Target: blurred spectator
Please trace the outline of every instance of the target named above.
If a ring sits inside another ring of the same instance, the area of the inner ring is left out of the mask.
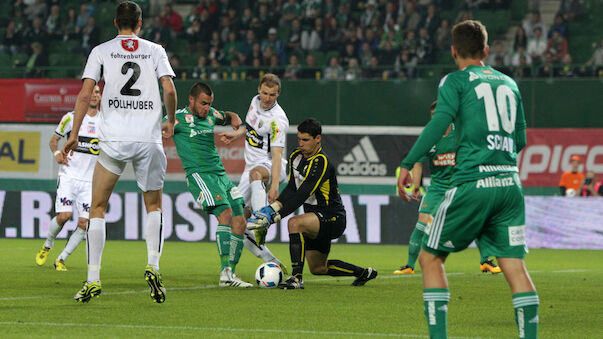
[[[266,35],[266,33],[269,29],[275,22],[274,16],[268,11],[267,3],[260,3],[258,9],[258,13],[256,19],[257,19],[256,24],[256,33],[259,38],[263,39]]]
[[[43,44],[48,43],[48,35],[43,24],[41,17],[36,17],[33,21],[31,26],[26,32],[24,38],[28,43],[35,42],[39,42]]]
[[[16,27],[15,22],[12,20],[8,22],[6,30],[1,38],[2,38],[0,45],[0,53],[4,53],[9,52],[13,54],[18,53],[21,47],[22,43],[22,38],[20,34],[16,31]]]
[[[183,21],[182,28],[185,32],[188,32],[188,29],[192,26],[194,22],[199,20],[200,18],[196,8],[192,6],[191,6],[188,14],[184,17]]]
[[[403,42],[401,48],[406,49],[413,55],[416,55],[417,53],[418,46],[418,42],[414,31],[408,31],[406,35],[406,39]]]
[[[199,50],[201,47],[202,40],[200,39],[201,31],[201,24],[199,19],[195,19],[192,23],[185,31],[185,35],[193,51],[194,50]]]
[[[603,196],[603,185],[601,181],[597,181],[594,171],[587,171],[585,178],[584,183],[581,190],[581,196],[589,197],[590,196]]]
[[[410,53],[407,49],[402,49],[400,52],[396,61],[396,69],[398,72],[398,76],[403,79],[412,78],[416,77],[416,66],[418,62],[416,57]]]
[[[512,66],[519,66],[520,64],[520,59],[524,57],[526,65],[530,65],[532,64],[532,60],[529,54],[525,51],[524,47],[520,46],[517,51],[516,51],[511,55],[510,62]]]
[[[378,54],[379,63],[383,65],[393,65],[395,62],[398,53],[393,48],[391,41],[386,41],[383,48],[379,50],[378,49],[377,56]]]
[[[513,78],[528,78],[532,77],[532,69],[530,65],[528,65],[527,61],[526,56],[523,55],[519,57],[519,65],[515,66],[513,72]]]
[[[162,25],[160,16],[156,14],[153,18],[150,29],[145,30],[145,34],[142,35],[146,39],[154,42],[161,45],[165,48],[170,41],[170,37],[168,29]],[[188,38],[194,39],[198,36],[192,35]],[[196,33],[191,30],[191,34]]]
[[[44,70],[41,68],[49,66],[47,54],[43,52],[43,45],[39,42],[34,42],[30,44],[32,52],[25,65],[25,76],[28,78],[40,78],[44,77]]]
[[[246,79],[259,79],[263,76],[264,72],[261,66],[261,60],[258,58],[253,58],[251,62],[251,68],[248,69],[246,73]]]
[[[360,55],[360,61],[362,66],[369,66],[371,58],[373,57],[373,54],[370,47],[369,42],[362,42]],[[348,44],[348,46],[352,46],[354,45]]]
[[[369,66],[364,67],[363,77],[367,79],[380,79],[383,77],[381,68],[379,67],[379,63],[377,58],[376,56],[372,56],[369,62]]]
[[[525,29],[521,26],[517,26],[514,37],[513,50],[515,51],[520,46],[522,46],[527,49],[527,46],[529,39],[526,34],[526,33]],[[542,28],[538,27],[537,27],[541,32],[542,34]]]
[[[356,80],[360,78],[362,74],[362,72],[358,62],[358,59],[354,58],[350,58],[348,62],[348,65],[344,73],[344,79],[349,81],[354,80]]]
[[[540,12],[538,11],[534,11],[530,14],[529,19],[524,20],[523,25],[524,30],[527,37],[530,38],[533,36],[533,29],[540,26],[543,36],[547,36],[548,32],[548,26],[542,22],[540,16]]]
[[[569,53],[564,55],[562,59],[562,63],[557,69],[556,76],[561,77],[568,78],[572,78],[577,76],[577,72],[572,64],[572,58],[570,54]]]
[[[94,17],[89,17],[87,25],[83,27],[81,32],[78,46],[71,49],[71,52],[78,52],[83,53],[87,55],[99,42],[100,37],[98,29],[96,26],[96,22]]]
[[[560,12],[564,17],[567,21],[572,22],[580,18],[584,15],[584,9],[582,5],[580,0],[562,0],[560,8]]]
[[[24,13],[30,21],[32,21],[36,18],[44,18],[46,17],[47,9],[47,5],[44,0],[36,0],[34,1],[24,9]]]
[[[437,48],[441,50],[447,50],[451,44],[451,31],[450,24],[448,19],[443,19],[440,24],[436,32],[435,37],[435,43]]]
[[[510,57],[507,52],[504,51],[504,44],[500,41],[495,41],[493,47],[487,57],[485,61],[487,65],[500,66],[509,64]],[[499,59],[501,60],[496,60]]]
[[[394,4],[391,2],[387,2],[385,8],[385,12],[383,18],[383,22],[387,24],[392,23],[390,24],[395,24],[397,20],[397,14],[395,10]]]
[[[559,184],[560,192],[562,196],[570,196],[572,197],[577,195],[579,190],[583,186],[585,177],[583,173],[579,170],[581,162],[581,158],[577,155],[573,155],[570,159],[570,163],[571,167],[570,171],[567,171],[562,174]]]
[[[284,75],[284,79],[294,80],[297,79],[297,75],[300,71],[301,70],[301,66],[299,65],[298,58],[296,55],[291,55],[289,58],[289,63],[286,67]]]
[[[549,55],[551,62],[556,63],[560,62],[567,53],[567,41],[558,31],[554,31],[552,35],[548,40],[547,48],[547,52]]]
[[[596,75],[600,77],[603,76],[603,38],[602,38],[599,43],[596,49],[591,57],[587,62],[587,65],[595,67],[594,68],[595,75]]]
[[[548,35],[549,39],[552,35],[553,30],[554,31],[558,31],[561,35],[567,39],[568,38],[569,28],[562,15],[558,14],[555,17],[555,19],[554,24],[550,27]]]
[[[376,2],[376,0],[368,0],[366,3],[364,13],[363,11],[360,17],[360,25],[363,27],[367,27],[371,23],[372,19],[376,17],[378,18],[379,17],[379,13],[377,9]]]
[[[306,64],[302,69],[297,75],[298,79],[314,79],[318,80],[321,78],[321,74],[320,69],[317,64],[315,56],[311,54],[308,54],[306,58]]]
[[[337,57],[334,56],[329,59],[329,63],[328,67],[325,68],[324,73],[324,79],[331,80],[342,80],[344,77],[344,71],[340,64],[339,65],[339,61]]]
[[[343,33],[338,26],[337,20],[332,17],[327,20],[327,25],[324,36],[323,49],[326,51],[330,51],[337,50],[340,46]]]
[[[297,2],[297,0],[287,0],[287,2],[283,5],[282,10],[281,26],[286,25],[288,25],[292,23],[292,21],[300,16],[302,11],[301,7]]]
[[[364,42],[368,43],[371,51],[375,52],[378,47],[380,42],[376,36],[374,31],[372,29],[368,28],[364,30],[364,36],[360,43],[363,44]]]
[[[437,15],[436,8],[435,4],[430,4],[427,8],[427,14],[420,25],[421,28],[426,28],[430,36],[434,36],[436,32],[436,31],[440,25],[440,20],[438,16]]]
[[[545,55],[545,59],[544,57],[545,63],[539,68],[538,75],[540,77],[547,77],[545,78],[551,77],[554,75],[552,62],[550,60],[550,53],[547,52]]]
[[[246,56],[250,55],[253,49],[253,45],[257,42],[255,38],[255,32],[250,29],[245,32],[245,37],[244,41],[242,41],[239,48],[240,52]]]
[[[65,41],[72,40],[73,36],[79,33],[79,28],[77,25],[77,17],[76,12],[74,8],[70,8],[67,13],[67,17],[63,21],[62,25],[63,39]]]
[[[263,56],[260,43],[256,42],[252,45],[252,50],[250,54],[248,56],[248,60],[252,61],[255,59],[259,59],[261,65],[261,61],[263,57]]]
[[[62,36],[62,31],[60,14],[60,10],[59,6],[55,4],[51,8],[50,13],[45,22],[45,26],[47,33],[53,37],[57,37]]]
[[[345,3],[343,1],[339,4],[338,8],[337,13],[335,17],[341,27],[343,27],[347,25],[349,17],[349,12],[350,4],[349,2]]]
[[[276,55],[272,47],[271,46],[267,46],[261,53],[262,53],[262,64],[265,65],[270,65],[271,63],[271,59],[273,55]]]
[[[319,50],[322,44],[323,26],[323,21],[321,17],[314,19],[314,26],[309,29],[302,30],[301,41],[301,48],[306,51],[312,51]]]
[[[268,38],[263,41],[262,46],[262,50],[264,50],[270,46],[278,58],[280,64],[286,64],[286,49],[285,44],[282,40],[278,39],[277,32],[276,28],[273,27],[268,30]]]
[[[177,54],[173,54],[170,58],[169,60],[177,79],[186,79],[186,74],[181,67],[179,56]]]
[[[538,64],[542,63],[547,48],[548,42],[543,36],[540,28],[534,29],[534,33],[533,37],[529,39],[527,52],[532,59],[533,63]]]
[[[474,11],[476,10],[488,8],[489,0],[464,0],[461,4],[460,6],[461,10],[468,11]]]
[[[287,53],[296,53],[301,51],[301,37],[302,33],[300,19],[294,19],[291,23],[291,28],[289,31],[287,41]]]
[[[191,77],[195,79],[199,79],[206,80],[208,75],[208,71],[207,58],[205,55],[201,55],[198,59],[197,64],[193,69],[192,74],[191,72]]]
[[[173,10],[172,4],[165,4],[163,14],[161,18],[162,25],[166,27],[170,30],[170,34],[173,39],[176,39],[178,34],[182,31],[183,21],[181,16]]]
[[[216,59],[211,59],[211,66],[209,69],[209,77],[208,75],[209,80],[219,80],[221,77],[221,67],[220,62]]]
[[[237,37],[236,32],[232,31],[228,33],[228,36],[227,41],[224,45],[224,56],[227,61],[229,61],[235,58],[237,58],[237,56],[240,50],[240,43],[241,42],[237,41]]]
[[[218,31],[213,31],[211,34],[211,38],[209,42],[209,55],[210,59],[216,59],[220,61],[223,59],[224,55],[222,43]],[[259,47],[259,44],[255,43],[258,45],[258,51],[261,58],[261,51]]]
[[[220,18],[219,36],[221,41],[224,43],[226,43],[228,39],[228,35],[232,30],[231,26],[230,25],[230,19],[226,16]]]
[[[80,11],[76,19],[76,33],[79,33],[88,22],[88,18],[91,16],[94,11],[94,6],[85,4],[80,5]]]
[[[416,9],[416,4],[410,1],[406,3],[404,13],[398,17],[398,22],[401,28],[407,31],[415,31],[418,27],[421,22],[421,16]]]
[[[243,9],[243,13],[239,20],[240,28],[243,29],[247,29],[251,28],[251,22],[253,18],[253,13],[251,9],[252,8],[247,7]]]
[[[487,64],[489,65],[500,72],[504,73],[505,75],[512,76],[512,72],[510,68],[507,67],[508,63],[505,62],[503,57],[499,55],[497,56],[496,56],[491,64]]]
[[[427,28],[420,28],[419,31],[418,43],[416,53],[419,63],[423,64],[432,63],[433,44],[428,32]]]

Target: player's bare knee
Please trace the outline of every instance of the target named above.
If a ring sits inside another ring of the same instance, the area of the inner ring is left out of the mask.
[[[218,222],[220,224],[226,225],[230,225],[232,221],[232,209],[230,208],[228,208],[223,211],[217,216]]]
[[[302,224],[300,219],[296,217],[295,217],[288,219],[288,229],[289,233],[297,233],[302,232]]]
[[[231,222],[232,233],[240,235],[243,235],[245,231],[246,227],[246,220],[242,215],[240,216],[236,216],[232,217],[232,224]]]
[[[250,179],[250,183],[251,182],[259,180],[262,180],[262,175],[258,170],[252,169],[249,174]]]
[[[326,275],[328,272],[328,267],[324,265],[318,265],[314,266],[310,266],[310,272],[314,275]]]
[[[78,225],[77,223],[78,228],[82,229],[82,230],[86,231],[88,224],[88,219],[80,218],[78,220]]]
[[[58,213],[56,217],[58,225],[62,227],[67,221],[71,219],[72,216],[72,212],[60,212],[62,213]]]

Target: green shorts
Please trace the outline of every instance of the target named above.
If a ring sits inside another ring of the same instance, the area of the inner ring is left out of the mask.
[[[419,208],[419,213],[423,213],[426,214],[431,215],[435,214],[435,212],[440,203],[443,199],[446,191],[441,189],[435,190],[428,189],[426,194],[422,198]]]
[[[192,173],[191,175],[187,175],[186,179],[187,187],[200,207],[205,211],[216,216],[220,215],[226,208],[232,208],[232,216],[237,216],[244,215],[244,200],[237,187],[230,181],[225,173],[218,174],[212,173]]]
[[[422,248],[435,255],[445,256],[452,252],[460,251],[469,246],[474,239],[478,240],[481,253],[490,256],[516,258],[523,258],[527,250],[525,238],[525,211],[524,198],[521,183],[517,173],[504,173],[499,175],[464,183],[447,191],[432,219],[426,228]]]

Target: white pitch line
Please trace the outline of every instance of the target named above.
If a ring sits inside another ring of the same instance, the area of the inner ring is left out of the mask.
[[[349,336],[372,337],[390,337],[413,338],[428,338],[428,336],[422,335],[407,334],[387,333],[353,332],[329,331],[316,331],[288,329],[262,329],[252,328],[248,329],[240,328],[206,327],[182,326],[150,325],[107,324],[81,323],[61,323],[39,322],[13,322],[3,321],[0,325],[6,325],[11,326],[15,325],[32,326],[46,326],[69,327],[93,327],[122,328],[145,329],[156,329],[179,330],[210,332],[246,332],[289,334],[319,335],[328,336]],[[452,336],[448,338],[461,339],[475,339],[471,337],[454,337]]]

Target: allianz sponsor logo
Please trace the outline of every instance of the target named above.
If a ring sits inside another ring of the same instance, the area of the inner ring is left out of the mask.
[[[352,148],[350,152],[343,157],[343,162],[337,166],[337,171],[339,175],[350,176],[385,176],[387,173],[387,165],[381,162],[369,136],[366,136],[361,139],[357,145]]]

